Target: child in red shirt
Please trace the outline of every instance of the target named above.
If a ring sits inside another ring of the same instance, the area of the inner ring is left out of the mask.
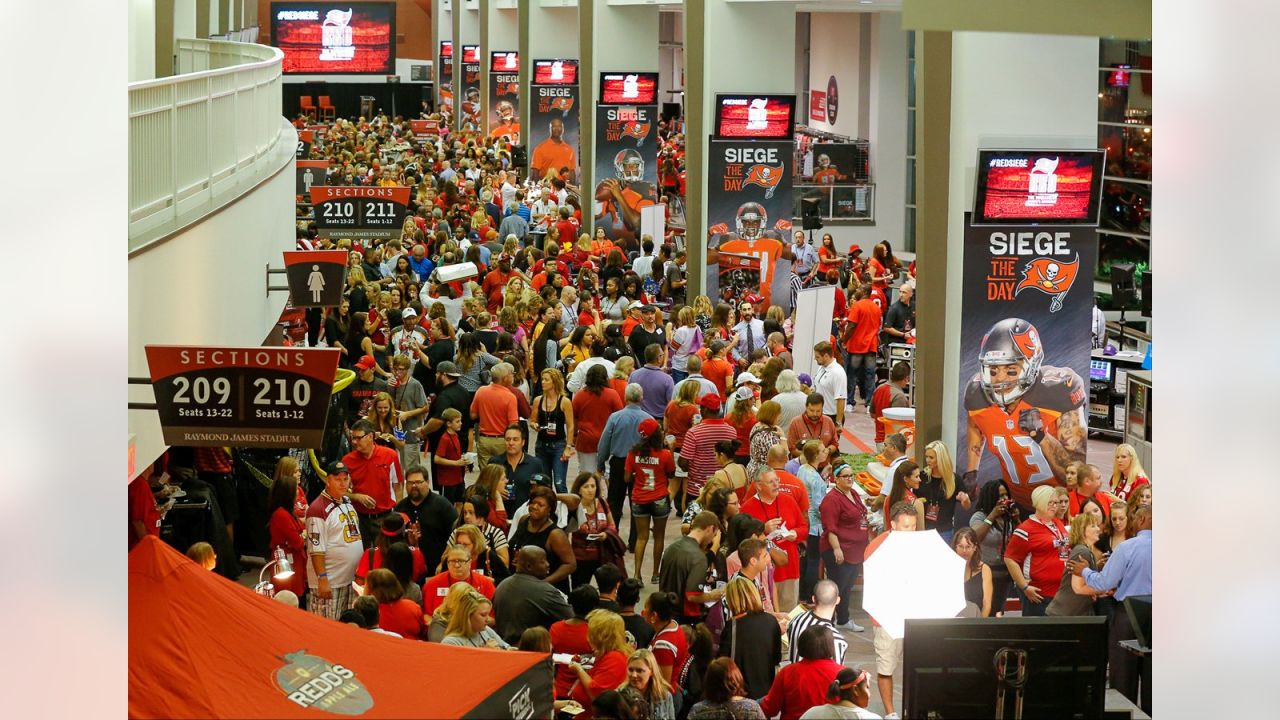
[[[462,460],[461,444],[458,434],[462,426],[462,417],[460,412],[453,408],[448,408],[440,415],[446,424],[446,431],[442,436],[433,455],[433,475],[439,492],[452,502],[462,501],[464,467],[468,464]]]

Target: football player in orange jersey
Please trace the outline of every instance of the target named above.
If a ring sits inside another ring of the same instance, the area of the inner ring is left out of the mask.
[[[813,179],[813,183],[820,184],[831,185],[841,180],[846,179],[832,163],[829,155],[822,153],[817,156],[818,169],[814,172]]]
[[[727,224],[723,223],[712,226],[709,230],[711,237],[707,250],[707,264],[709,269],[719,265],[721,252],[736,255],[746,255],[755,258],[759,263],[758,287],[721,287],[721,299],[732,300],[744,291],[757,292],[763,296],[763,307],[773,304],[771,300],[776,265],[780,259],[794,261],[795,257],[779,230],[768,227],[768,217],[765,208],[757,202],[748,202],[741,205],[736,214],[734,232],[730,232]],[[790,229],[789,222],[779,222],[779,228]]]
[[[626,244],[638,245],[640,226],[640,209],[655,204],[654,185],[644,181],[644,160],[637,150],[627,148],[618,152],[614,159],[616,177],[605,179],[598,183],[595,195],[598,211],[595,218],[598,227],[604,226],[608,237],[616,242],[622,240]]]
[[[963,400],[967,416],[967,470],[963,479],[971,495],[976,489],[977,473],[984,445],[998,460],[1015,502],[1030,508],[1032,492],[1038,484],[1062,485],[1070,463],[1085,460],[1086,427],[1084,403],[1087,391],[1075,370],[1043,365],[1044,353],[1038,332],[1032,324],[1020,318],[1007,318],[996,323],[985,335],[979,352],[980,370],[967,385]]]

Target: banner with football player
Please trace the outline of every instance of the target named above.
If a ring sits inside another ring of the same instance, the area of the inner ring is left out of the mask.
[[[570,171],[566,179],[572,184],[579,183],[578,150],[580,146],[580,124],[578,112],[579,87],[575,85],[541,85],[531,87],[533,105],[530,109],[530,126],[527,131],[531,177],[544,178],[548,170],[566,168]]]
[[[435,66],[438,71],[438,78],[436,88],[436,106],[437,110],[452,117],[454,109],[453,74],[454,67],[453,46],[452,41],[445,40],[440,42],[435,61]]]
[[[478,57],[478,50],[470,50],[478,46],[469,45],[464,47],[463,61],[461,65],[461,83],[459,83],[458,116],[458,127],[464,131],[479,131],[482,127],[480,85],[480,74],[481,64]],[[474,61],[468,61],[470,57],[474,57]]]
[[[596,228],[604,228],[607,237],[628,251],[640,249],[640,208],[657,203],[657,105],[618,106],[612,105],[597,105],[595,146],[596,168],[596,185],[594,195],[594,223]]]
[[[777,305],[790,312],[789,284],[792,258],[788,243],[792,214],[792,167],[794,159],[791,140],[767,141],[756,140],[734,141],[724,140],[709,142],[707,213],[708,230],[707,253],[707,293],[709,297],[733,303],[748,294],[760,294],[766,306]]]
[[[511,143],[520,144],[519,101],[519,62],[518,53],[511,51],[492,53],[489,81],[487,131],[491,137],[508,137]]]
[[[1092,279],[1097,247],[1096,228],[1084,226],[971,226],[966,213],[963,267],[959,421],[955,470],[972,498],[979,486],[1003,477],[1014,501],[1030,509],[1032,491],[1041,484],[1064,485],[1068,465],[1086,458],[1088,377],[1091,348],[1091,324],[1094,299]]]

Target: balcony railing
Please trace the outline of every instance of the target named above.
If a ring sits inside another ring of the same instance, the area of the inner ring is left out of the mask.
[[[807,199],[817,199],[820,215],[823,220],[864,222],[874,220],[874,183],[858,183],[854,184],[819,185],[797,184],[793,186],[794,210],[794,217],[798,219],[802,217],[802,200]]]
[[[283,54],[279,49],[253,44],[211,40],[181,39],[176,41],[178,75],[129,85],[129,249],[130,253],[227,203],[279,170],[293,153],[297,138],[281,114],[281,73]]]

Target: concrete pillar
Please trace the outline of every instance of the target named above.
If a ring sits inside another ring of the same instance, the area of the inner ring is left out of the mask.
[[[794,4],[728,2],[724,0],[687,0],[685,4],[686,141],[687,194],[686,203],[689,298],[706,293],[706,236],[708,224],[705,209],[707,195],[708,139],[713,130],[715,94],[720,93],[749,92],[795,94],[794,51],[796,12]],[[742,51],[726,50],[726,38]]]
[[[440,45],[442,41],[451,41],[453,37],[453,0],[433,0],[432,24],[432,47],[434,95],[434,103],[436,110],[440,108],[440,95],[443,75],[442,62],[440,56]],[[444,62],[451,66],[449,71],[454,78],[457,71],[456,60],[457,50],[453,58]]]
[[[480,12],[480,37],[482,68],[481,81],[482,115],[488,119],[491,113],[490,100],[492,79],[490,71],[492,52],[519,51],[519,17],[518,0],[490,0]],[[527,63],[527,58],[521,54],[519,58],[521,70]],[[525,94],[521,93],[519,107],[525,104]],[[484,126],[487,132],[491,128],[487,119]]]
[[[480,0],[454,0],[453,25],[453,32],[455,63],[454,85],[455,99],[455,129],[462,129],[463,106],[467,101],[465,89],[466,82],[464,74],[462,58],[464,45],[480,45]],[[485,58],[481,57],[479,64],[482,77],[485,66]]]
[[[658,72],[659,11],[657,5],[635,6],[614,6],[598,1],[581,3],[579,7],[580,46],[583,50],[580,71],[581,102],[580,109],[582,143],[579,156],[580,160],[584,232],[594,234],[593,209],[594,190],[598,181],[595,171],[595,109],[598,99],[600,73],[621,71]]]
[[[155,32],[156,16],[156,4],[151,0],[130,0],[128,8],[129,82],[136,82],[154,79],[156,66],[155,58],[156,36]]]
[[[578,0],[519,0],[518,25],[518,48],[521,60],[520,83],[522,95],[520,107],[520,122],[527,135],[530,124],[531,90],[533,60],[542,59],[580,59],[578,7]]]

